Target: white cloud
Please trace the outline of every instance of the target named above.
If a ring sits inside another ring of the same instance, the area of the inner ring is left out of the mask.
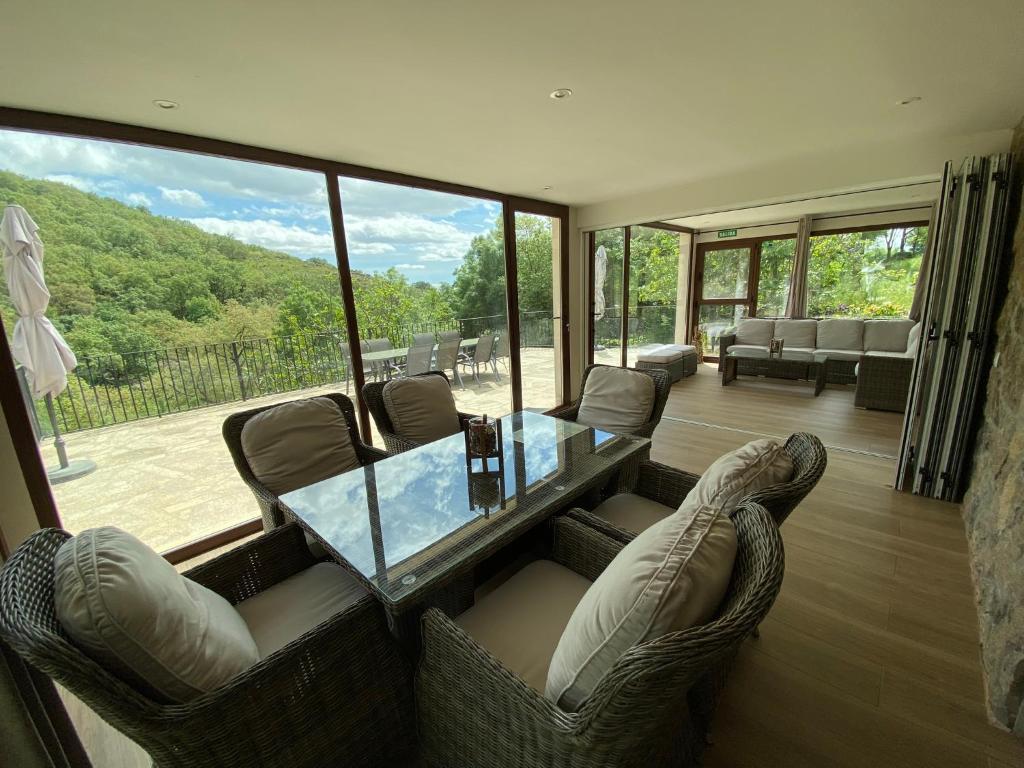
[[[389,243],[376,242],[360,243],[353,242],[349,244],[349,249],[350,253],[364,255],[378,255],[386,253],[392,253],[396,251],[396,247]]]
[[[417,261],[452,262],[461,261],[474,235],[447,221],[436,221],[419,215],[401,213],[388,216],[365,217],[356,215],[346,215],[346,232],[353,249],[357,251],[373,245],[388,244],[398,251],[417,256]]]
[[[343,208],[347,218],[351,215],[372,217],[386,215],[396,211],[413,211],[422,216],[447,216],[483,204],[494,207],[493,215],[497,215],[501,205],[495,202],[411,187],[368,180],[342,177],[339,181]]]
[[[463,256],[445,256],[438,254],[429,253],[419,256],[419,260],[423,262],[454,262],[463,260]]]
[[[247,243],[303,257],[334,257],[334,245],[333,236],[329,233],[318,232],[292,225],[287,225],[275,220],[231,220],[213,217],[203,217],[186,219],[201,229],[210,233],[232,237]]]
[[[49,181],[65,184],[84,192],[96,192],[96,185],[87,179],[70,174],[47,174],[44,178]]]
[[[161,186],[157,188],[159,189],[163,199],[176,205],[193,208],[201,208],[206,206],[206,202],[200,194],[194,191],[187,189],[174,189]]]
[[[426,269],[425,265],[421,264],[398,264],[394,267],[400,270],[422,270]]]
[[[152,201],[146,194],[139,192],[134,192],[127,194],[124,198],[125,202],[134,206],[142,206],[148,208],[152,207]]]

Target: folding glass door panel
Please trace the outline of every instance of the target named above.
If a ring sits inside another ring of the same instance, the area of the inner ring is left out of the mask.
[[[522,404],[524,408],[548,410],[563,402],[563,367],[562,363],[563,331],[561,300],[561,221],[557,218],[515,211],[515,254],[517,271],[520,357],[522,376]],[[509,375],[511,363],[509,359],[508,334],[499,337],[496,353],[496,362],[501,375]]]
[[[448,375],[459,411],[499,416],[512,409],[512,375],[495,353],[497,340],[508,338],[504,225],[500,202],[363,179],[340,177],[339,182],[349,263],[363,359],[363,374],[366,381],[384,381],[428,369],[441,369]],[[381,445],[374,425],[371,431],[375,444]],[[422,355],[423,347],[434,348]]]
[[[626,240],[624,227],[593,232],[591,236],[594,260],[592,277],[593,301],[593,362],[614,365],[623,365],[622,346],[624,312],[623,301],[623,289]]]
[[[753,309],[756,304],[756,273],[754,262],[755,245],[750,243],[741,244],[733,242],[724,244],[708,243],[698,246],[695,282],[694,325],[701,333],[705,356],[713,359],[717,358],[720,336],[741,318],[753,314]]]
[[[763,240],[757,246],[758,252],[757,265],[756,315],[760,317],[783,317],[786,313],[796,247],[796,238]]]
[[[627,365],[634,366],[637,354],[645,347],[681,342],[683,338],[677,338],[677,294],[679,282],[680,247],[680,232],[651,226],[634,226],[629,228],[628,295],[627,329]]]

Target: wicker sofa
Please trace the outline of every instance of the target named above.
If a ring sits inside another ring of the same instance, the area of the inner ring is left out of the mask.
[[[476,642],[457,623],[434,608],[423,614],[423,650],[417,676],[417,707],[422,754],[427,765],[484,768],[519,768],[523,766],[563,766],[567,768],[613,768],[698,765],[719,691],[740,646],[768,612],[780,588],[784,571],[782,542],[776,525],[764,507],[746,501],[734,516],[739,547],[728,592],[711,622],[635,646],[618,659],[577,712],[566,712],[521,679]],[[551,560],[593,581],[625,545],[566,515],[553,520]]]
[[[724,360],[730,352],[739,356],[737,373],[741,375],[759,375],[763,372],[756,359],[768,356],[768,342],[774,338],[783,340],[785,357],[824,366],[826,383],[857,385],[856,408],[903,411],[920,336],[920,324],[908,319],[868,319],[850,318],[794,319],[746,318],[719,338],[719,370],[723,370]]]
[[[70,640],[56,617],[54,554],[71,535],[59,529],[43,529],[30,536],[13,554],[0,573],[0,637],[29,664],[52,678],[147,751],[158,768],[197,768],[215,765],[225,768],[247,768],[260,765],[285,765],[303,768],[325,765],[364,766],[401,765],[416,748],[411,669],[389,634],[383,609],[368,595],[267,656],[223,686],[184,703],[158,702],[105,669]],[[265,534],[185,573],[187,577],[235,604],[264,592],[315,564],[300,530],[293,523]]]

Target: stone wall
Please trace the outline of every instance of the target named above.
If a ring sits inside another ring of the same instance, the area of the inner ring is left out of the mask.
[[[996,325],[998,365],[991,370],[984,409],[984,420],[979,432],[970,483],[963,508],[978,602],[983,664],[985,671],[989,710],[994,719],[1024,737],[1024,541],[1024,215],[1020,214],[1024,173],[1024,119],[1015,130],[1013,144],[1015,179],[1011,202],[1011,234],[1008,290]]]

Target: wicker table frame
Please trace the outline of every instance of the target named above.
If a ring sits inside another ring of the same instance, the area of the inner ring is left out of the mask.
[[[749,357],[737,355],[728,355],[723,359],[722,372],[722,386],[726,386],[737,378],[740,374],[792,380],[807,380],[813,385],[815,398],[824,390],[826,381],[825,374],[827,365],[815,362],[771,357]]]
[[[746,502],[736,513],[738,553],[729,590],[716,618],[707,624],[636,646],[622,655],[577,712],[565,712],[517,677],[440,611],[428,610],[423,619],[424,646],[417,678],[418,719],[423,757],[428,766],[472,766],[476,768],[520,768],[524,766],[558,766],[562,768],[619,768],[698,765],[723,679],[741,644],[767,614],[781,586],[784,571],[782,541],[775,523],[761,506]],[[551,559],[591,580],[597,577],[624,545],[567,516],[553,520]]]

